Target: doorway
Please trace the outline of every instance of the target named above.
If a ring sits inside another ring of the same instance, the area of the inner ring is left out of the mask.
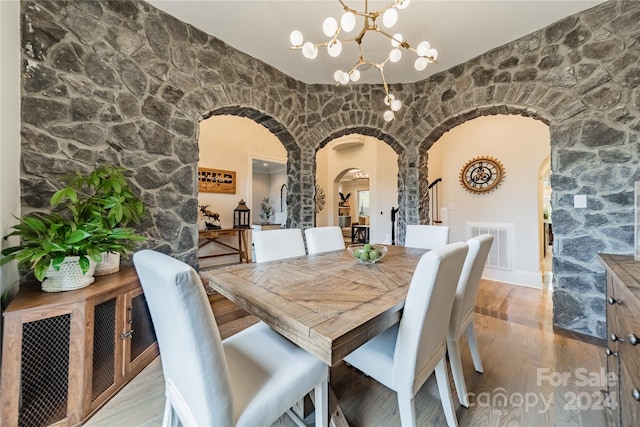
[[[552,190],[550,180],[550,156],[543,163],[541,167],[540,179],[541,207],[541,223],[539,227],[541,231],[541,235],[540,244],[542,249],[541,260],[541,270],[543,282],[543,288],[551,290],[552,288],[553,274],[552,270],[553,248],[553,233],[552,218],[551,195]]]
[[[398,204],[398,155],[390,145],[377,138],[356,134],[351,134],[332,140],[316,152],[316,184],[323,188],[326,196],[326,203],[324,209],[316,215],[318,226],[335,225],[342,228],[351,227],[351,223],[360,223],[359,210],[358,190],[369,190],[368,215],[363,215],[370,228],[370,242],[381,243],[391,239],[391,208]],[[342,206],[341,192],[344,197],[351,192],[348,201],[349,208]]]
[[[365,226],[370,227],[370,208],[371,204],[370,195],[370,180],[369,175],[366,171],[355,168],[347,170],[338,180],[338,193],[340,196],[340,201],[337,206],[335,212],[338,216],[338,224],[341,228],[346,243],[352,243],[353,231],[353,227]]]

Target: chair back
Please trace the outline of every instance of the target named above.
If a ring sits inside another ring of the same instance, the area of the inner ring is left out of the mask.
[[[447,244],[449,240],[449,227],[442,225],[420,225],[412,224],[406,226],[405,246],[409,247],[427,249],[433,249]]]
[[[301,230],[297,228],[289,229],[277,229],[253,232],[253,239],[255,251],[255,258],[256,263],[278,260],[306,255],[304,243]]]
[[[337,250],[345,249],[345,245],[342,230],[337,226],[327,226],[325,227],[317,227],[305,229],[305,235],[308,253],[313,254]]]
[[[274,222],[275,224],[286,225],[286,212],[276,212],[274,218]]]
[[[448,328],[456,287],[468,250],[467,243],[457,242],[431,250],[422,256],[416,268],[410,284],[398,332],[394,355],[393,378],[396,391],[407,396],[413,396],[431,373],[445,353]]]
[[[467,242],[469,249],[457,286],[456,293],[451,316],[450,333],[455,334],[467,325],[467,318],[473,315],[475,308],[477,294],[481,277],[493,240],[493,236],[489,234],[485,234],[470,239]]]
[[[218,328],[214,318],[200,277],[192,267],[172,257],[150,250],[143,250],[134,254],[133,262],[140,280],[149,309],[159,346],[166,388],[166,396],[184,426],[210,425],[233,425],[233,404],[228,369]]]

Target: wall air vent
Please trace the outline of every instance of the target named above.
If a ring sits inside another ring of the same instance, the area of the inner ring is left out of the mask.
[[[491,268],[505,270],[512,270],[512,266],[513,250],[515,246],[513,240],[515,236],[515,224],[509,223],[471,223],[466,223],[467,233],[467,239],[469,239],[484,234],[491,234],[494,238],[485,266]]]

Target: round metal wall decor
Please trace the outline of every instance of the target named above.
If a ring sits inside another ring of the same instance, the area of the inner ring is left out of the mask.
[[[481,156],[469,160],[462,168],[460,172],[459,178],[462,185],[466,190],[475,194],[483,193],[487,193],[497,188],[504,178],[506,173],[504,167],[500,161],[490,156]]]
[[[325,204],[325,195],[324,190],[320,186],[316,184],[315,189],[314,201],[315,205],[315,213],[319,213],[324,208]]]

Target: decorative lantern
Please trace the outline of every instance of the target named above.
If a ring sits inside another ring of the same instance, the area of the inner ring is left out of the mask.
[[[234,211],[234,228],[239,228],[250,229],[250,209],[246,205],[245,201],[242,198],[238,205]]]

